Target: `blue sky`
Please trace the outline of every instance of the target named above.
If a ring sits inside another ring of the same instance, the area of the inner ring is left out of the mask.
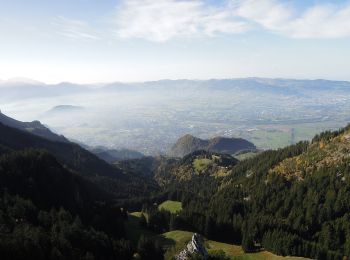
[[[15,77],[26,77],[50,83],[65,81],[81,82],[136,81],[185,78],[193,79],[252,77],[321,78],[343,80],[350,80],[350,1],[335,1],[317,0],[313,1],[247,0],[93,0],[0,0],[0,79],[7,79]]]

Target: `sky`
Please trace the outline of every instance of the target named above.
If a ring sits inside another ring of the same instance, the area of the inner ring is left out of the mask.
[[[67,81],[79,83],[87,83],[121,81],[128,82],[168,79],[199,79],[222,78],[257,77],[350,80],[350,0],[331,1],[327,0],[160,0],[0,0],[0,79],[5,80],[12,78],[29,78],[49,83]]]

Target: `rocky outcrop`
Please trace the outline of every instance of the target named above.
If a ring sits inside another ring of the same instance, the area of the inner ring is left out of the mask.
[[[202,237],[199,234],[195,233],[192,237],[191,241],[187,244],[186,248],[178,254],[175,258],[177,260],[185,260],[189,259],[188,256],[192,254],[198,254],[204,258],[202,259],[207,259],[208,257],[208,253],[204,245],[204,241]]]

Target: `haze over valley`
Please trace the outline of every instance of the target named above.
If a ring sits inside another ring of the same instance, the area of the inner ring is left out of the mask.
[[[111,148],[126,148],[139,151],[147,155],[163,154],[167,153],[176,140],[187,133],[202,138],[210,138],[219,136],[244,138],[254,143],[258,149],[274,149],[312,138],[318,132],[328,129],[338,129],[350,120],[350,83],[343,81],[245,78],[243,79],[211,80],[167,80],[139,83],[116,83],[81,85],[69,83],[63,83],[56,85],[48,85],[36,82],[2,82],[0,88],[1,108],[4,113],[24,121],[39,120],[55,131],[70,139],[92,146],[102,145]]]

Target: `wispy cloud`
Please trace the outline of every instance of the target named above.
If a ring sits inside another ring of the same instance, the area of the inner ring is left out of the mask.
[[[57,16],[53,21],[52,23],[55,27],[55,31],[59,34],[68,38],[75,40],[96,40],[100,39],[100,37],[96,31],[90,27],[88,23],[84,21],[79,20],[71,19],[61,16]]]
[[[289,20],[292,16],[291,8],[285,4],[272,0],[258,0],[260,1],[252,0],[231,0],[232,15],[234,15],[243,18],[248,23],[254,23],[263,27],[270,30],[283,30],[285,24],[289,22]]]
[[[203,0],[123,0],[117,9],[115,20],[117,29],[117,35],[122,38],[143,38],[151,41],[162,42],[175,38],[185,37],[212,36],[219,34],[234,34],[246,32],[253,28],[262,28],[263,30],[294,38],[333,38],[350,37],[350,2],[340,5],[331,4],[315,5],[308,9],[298,13],[294,10],[292,3],[279,0],[227,0],[222,8],[206,5]]]
[[[251,0],[232,0],[235,4],[234,15],[244,18],[247,23],[255,23],[267,30],[290,37],[297,38],[335,38],[350,37],[350,2],[342,5],[328,4],[316,5],[309,8],[300,14],[296,13],[290,3],[286,4],[276,0],[261,0],[257,1]]]
[[[316,6],[310,9],[306,12],[300,17],[291,21],[290,26],[291,35],[294,37],[303,38],[335,38],[350,37],[350,2],[347,5],[341,8],[334,5],[330,5]]]
[[[126,0],[117,9],[116,19],[118,36],[122,38],[143,38],[152,41],[162,42],[174,38],[183,37],[212,36],[218,33],[240,33],[247,30],[247,24],[240,21],[233,17],[230,11],[225,8],[212,7],[205,5],[202,1],[198,0],[177,1],[175,0]]]

